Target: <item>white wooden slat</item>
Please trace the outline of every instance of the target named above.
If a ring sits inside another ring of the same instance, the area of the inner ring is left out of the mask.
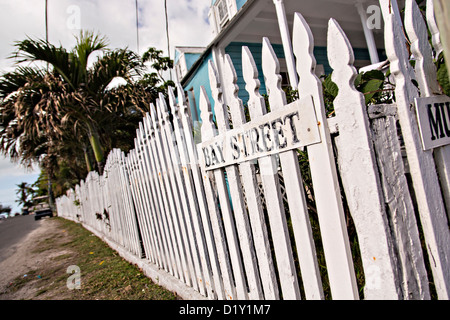
[[[193,230],[199,256],[200,259],[199,264],[200,274],[197,274],[197,280],[201,294],[205,295],[205,286],[206,288],[208,297],[215,297],[211,270],[208,263],[207,246],[205,239],[205,234],[202,229],[203,227],[200,215],[200,205],[195,201],[196,195],[193,178],[191,175],[191,167],[189,163],[189,156],[186,145],[190,140],[185,137],[184,131],[182,131],[182,125],[179,113],[179,107],[176,101],[173,88],[169,86],[168,91],[169,101],[173,117],[174,131],[178,147],[184,180],[186,185],[186,195],[189,200]],[[202,197],[198,197],[198,201],[202,201]],[[184,101],[180,101],[180,105],[183,105]]]
[[[167,144],[166,133],[164,129],[165,125],[165,121],[161,112],[162,107],[159,99],[157,99],[156,121],[158,121],[160,138],[157,140],[157,144],[160,151],[160,163],[162,168],[167,196],[169,203],[171,215],[168,215],[168,219],[170,226],[170,230],[174,237],[177,248],[175,249],[175,253],[179,260],[179,265],[183,272],[183,280],[189,285],[191,285],[191,281],[190,268],[189,268],[185,253],[187,250],[185,239],[182,235],[180,226],[181,222],[179,216],[183,211],[179,201],[178,189],[173,174],[173,169],[171,165],[171,161],[169,152],[167,148]]]
[[[142,231],[145,253],[146,251],[147,258],[151,257],[153,253],[152,242],[150,238],[150,234],[147,227],[147,220],[144,215],[144,211],[146,206],[144,197],[141,191],[142,187],[139,173],[137,163],[136,155],[137,151],[135,149],[130,152],[129,157],[129,166],[132,176],[132,180],[134,183],[134,197],[138,206],[138,214],[140,230]]]
[[[190,271],[187,262],[185,253],[186,247],[181,233],[178,213],[182,211],[179,201],[178,190],[173,177],[173,171],[170,165],[170,156],[168,153],[164,127],[164,119],[162,119],[160,101],[157,100],[158,113],[153,107],[152,110],[152,116],[154,116],[155,124],[157,125],[156,142],[160,157],[159,157],[166,196],[164,200],[168,202],[169,211],[167,214],[167,220],[169,224],[169,233],[172,238],[172,244],[179,272],[180,279],[190,285],[191,281]]]
[[[161,189],[161,196],[165,211],[161,212],[161,214],[163,221],[167,240],[167,244],[173,265],[177,272],[177,277],[184,281],[184,275],[183,266],[181,264],[178,243],[172,219],[176,214],[176,210],[170,188],[170,186],[164,151],[161,146],[161,129],[154,105],[151,103],[151,117],[148,118],[151,119],[153,128],[153,135],[152,139],[154,150],[156,169],[158,176],[159,185]]]
[[[129,188],[129,179],[128,174],[126,170],[125,163],[125,156],[123,152],[118,150],[118,157],[120,168],[120,174],[122,186],[121,190],[122,189],[124,193],[125,202],[126,206],[126,211],[129,222],[132,227],[132,233],[135,250],[136,254],[140,257],[142,257],[142,253],[141,246],[139,242],[139,236],[137,222],[133,204]]]
[[[439,55],[443,50],[443,47],[440,39],[440,35],[438,27],[436,21],[434,11],[434,0],[426,0],[426,18],[427,22],[431,35],[431,39],[435,53],[435,59],[437,59]]]
[[[216,218],[219,216],[217,203],[214,198],[209,178],[203,173],[198,165],[198,158],[192,134],[193,130],[188,108],[182,87],[178,84],[178,98],[180,106],[180,115],[187,151],[189,158],[189,163],[195,187],[201,218],[202,225],[208,251],[209,261],[213,275],[211,286],[215,289],[210,298],[215,298],[215,296],[222,300],[228,298],[224,288],[227,288],[229,295],[232,293],[231,280],[231,272],[223,242],[219,236],[223,234],[222,223]],[[215,239],[214,234],[218,235]],[[205,179],[205,184],[202,183]]]
[[[293,48],[297,61],[297,71],[300,79],[298,89],[300,98],[310,95],[313,97],[322,143],[307,147],[319,220],[329,280],[333,299],[359,299],[352,258],[346,226],[345,214],[344,214],[331,139],[327,123],[322,91],[322,84],[314,72],[316,63],[313,53],[314,42],[312,33],[308,25],[300,13],[295,13],[294,17],[293,40]]]
[[[413,204],[408,187],[408,182],[405,175],[405,170],[399,140],[397,136],[397,131],[396,120],[394,116],[390,115],[384,117],[380,117],[372,120],[372,129],[375,149],[377,156],[385,201],[389,209],[390,214],[389,218],[392,226],[392,235],[398,250],[400,269],[403,279],[400,287],[403,291],[403,299],[410,299],[417,300],[430,299],[430,296],[427,273],[425,268],[424,259],[421,246]]]
[[[333,103],[339,129],[339,136],[335,139],[338,149],[338,161],[342,181],[350,211],[358,234],[365,235],[358,240],[365,274],[364,299],[400,299],[401,293],[398,289],[400,282],[397,272],[396,259],[383,199],[371,137],[369,122],[363,95],[354,88],[354,81],[358,73],[353,65],[354,61],[353,51],[349,41],[336,20],[330,18],[328,28],[328,58],[330,65],[333,69],[332,79],[339,89],[338,94]]]
[[[297,251],[306,294],[308,299],[323,299],[323,291],[309,219],[305,194],[296,151],[289,151],[278,154],[283,174],[294,235],[297,246]],[[283,241],[277,244],[275,250],[279,252],[277,256],[277,265],[282,261],[284,279],[280,279],[283,296],[292,299],[300,299],[300,292],[298,286],[297,273],[292,259],[293,255],[287,225],[282,198],[277,198],[278,203],[273,202],[270,206],[273,213],[271,225],[283,237]],[[262,67],[269,97],[270,109],[275,110],[281,108],[287,104],[285,95],[281,88],[281,77],[279,73],[280,68],[278,60],[268,39],[263,37],[262,52]],[[275,174],[277,170],[276,162],[272,161],[272,165],[266,163],[267,176],[261,177],[267,188],[273,187],[280,188],[277,181],[271,181],[270,176]],[[289,289],[290,295],[285,291]]]
[[[273,263],[266,224],[264,215],[259,206],[255,209],[249,209],[253,235],[255,243],[256,255],[257,253],[260,273],[264,275],[261,280],[264,292],[265,299],[279,299],[279,293],[274,264]],[[264,103],[264,99],[259,93],[260,82],[259,82],[257,69],[255,63],[248,47],[242,47],[242,55],[243,77],[246,83],[246,89],[249,94],[248,106],[250,115],[252,119],[258,118],[266,113],[266,109]],[[271,198],[272,202],[282,203],[282,198],[279,187],[278,177],[278,173],[273,163],[277,163],[275,156],[261,158],[258,161],[261,175],[264,185],[267,194],[271,194],[275,198]]]
[[[192,212],[190,210],[189,199],[186,194],[185,183],[180,171],[182,171],[178,146],[182,141],[176,144],[173,142],[177,141],[171,124],[169,120],[169,111],[162,92],[159,97],[159,102],[161,115],[163,120],[167,148],[167,157],[172,159],[168,164],[172,166],[172,172],[171,177],[174,187],[175,195],[179,208],[178,213],[179,227],[181,230],[181,235],[184,241],[184,254],[187,260],[191,279],[191,286],[198,291],[200,290],[197,279],[202,277],[201,274],[199,258],[195,239],[194,239],[192,222],[191,217]],[[202,294],[204,294],[204,289],[202,289]]]
[[[126,164],[128,167],[127,171],[129,172],[130,178],[130,186],[131,192],[135,206],[137,219],[140,227],[143,223],[143,221],[141,213],[141,199],[139,195],[137,194],[136,189],[136,185],[134,165],[132,152],[130,152],[126,158]],[[148,247],[147,234],[143,233],[142,232],[143,240],[144,251],[147,253],[149,249]]]
[[[257,262],[256,256],[253,244],[253,238],[248,215],[252,213],[260,212],[262,215],[262,208],[260,198],[258,185],[256,181],[255,170],[254,165],[250,162],[245,162],[237,166],[230,166],[226,167],[227,176],[230,188],[230,193],[232,198],[233,208],[241,250],[249,288],[249,298],[253,300],[263,298],[263,294]],[[238,96],[237,76],[233,65],[229,55],[225,55],[225,59],[223,67],[223,74],[225,81],[222,85],[223,91],[227,97],[227,104],[230,110],[233,125],[240,126],[246,122],[242,100]],[[249,213],[247,213],[244,202],[238,203],[234,199],[244,200],[242,196],[242,187],[243,185],[245,192]],[[234,180],[239,181],[240,175],[242,176],[242,185],[238,182],[235,186],[230,181]],[[228,119],[223,120],[228,121]]]
[[[211,222],[214,233],[220,266],[221,266],[222,276],[224,279],[224,292],[226,299],[236,299],[238,296],[233,283],[233,271],[231,267],[236,265],[236,261],[234,264],[230,264],[232,258],[229,257],[228,252],[230,251],[227,240],[225,236],[225,228],[228,221],[223,220],[223,226],[222,223],[222,217],[217,209],[217,200],[213,197],[216,193],[212,185],[212,178],[217,180],[217,176],[213,172],[214,178],[208,174],[202,169],[203,184],[204,184],[209,208],[213,208],[213,214],[210,215]],[[211,111],[211,107],[205,88],[201,85],[199,104],[201,113],[202,125],[201,129],[202,139],[209,139],[215,136],[216,127],[212,120],[213,116]],[[223,195],[220,199],[221,191],[223,191],[227,193],[224,178],[221,179],[219,174],[220,184],[221,188],[219,190],[218,182],[215,180],[218,196],[220,200],[221,211],[230,210],[227,198],[222,204]],[[242,294],[238,297],[240,298],[246,294]]]
[[[154,204],[156,211],[155,222],[157,235],[160,242],[160,253],[167,268],[173,272],[174,263],[173,258],[171,240],[168,233],[169,232],[165,215],[169,208],[166,208],[163,197],[165,196],[162,189],[162,184],[159,179],[161,174],[157,166],[158,153],[155,147],[153,121],[149,115],[147,114],[143,121],[143,125],[148,147],[147,151],[147,155],[145,158],[147,161],[147,165],[151,174],[150,182],[151,190],[154,200]]]
[[[405,28],[411,42],[411,51],[414,56],[416,61],[415,68],[416,77],[418,81],[421,97],[429,97],[442,94],[442,90],[437,80],[437,73],[433,58],[432,48],[428,41],[428,32],[427,27],[420,11],[415,1],[407,1],[405,9]],[[450,217],[450,145],[439,147],[434,149],[434,156],[441,186],[448,217]],[[434,17],[427,12],[428,20],[433,21]],[[438,45],[435,39],[436,47]]]
[[[150,253],[154,263],[162,267],[163,263],[161,255],[161,249],[158,235],[157,231],[158,229],[156,219],[156,213],[159,208],[156,203],[156,192],[152,192],[154,189],[151,184],[152,180],[151,171],[148,164],[148,156],[149,158],[147,147],[148,141],[145,137],[144,129],[141,122],[137,131],[137,139],[136,150],[140,150],[141,160],[140,166],[141,168],[141,173],[145,184],[144,186],[147,195],[147,199],[146,206],[149,212],[148,221],[150,226],[149,235],[152,240],[152,252]]]
[[[411,82],[409,61],[403,34],[396,20],[389,14],[385,12],[385,40],[386,52],[391,64],[391,71],[395,78],[396,82],[395,92],[399,119],[405,144],[412,179],[418,205],[420,218],[430,258],[433,262],[431,266],[437,292],[440,299],[450,299],[450,260],[449,256],[450,240],[450,233],[448,229],[445,209],[439,186],[438,178],[436,172],[432,152],[422,150],[417,121],[411,107],[414,98],[418,96],[417,90]]]
[[[248,299],[247,289],[245,283],[245,269],[241,258],[239,241],[235,225],[236,225],[235,218],[233,214],[234,209],[236,216],[243,216],[245,208],[243,197],[241,190],[242,187],[240,182],[239,173],[236,167],[232,166],[225,169],[221,168],[213,171],[216,186],[218,193],[226,237],[236,285],[236,291],[238,299]],[[223,94],[220,81],[217,76],[217,72],[213,63],[210,59],[208,63],[211,89],[215,105],[214,109],[217,123],[217,130],[213,130],[213,137],[218,133],[227,132],[230,128],[228,120],[228,113],[222,97]],[[227,183],[228,181],[229,190],[232,200],[229,200]],[[204,135],[202,130],[202,140],[208,136]],[[225,178],[225,171],[228,179]],[[229,202],[233,201],[233,205]],[[240,229],[240,231],[247,232]]]

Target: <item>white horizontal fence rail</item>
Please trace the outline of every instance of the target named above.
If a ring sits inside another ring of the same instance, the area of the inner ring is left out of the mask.
[[[281,86],[280,65],[268,38],[262,40],[262,69],[268,94],[267,101],[261,96],[258,70],[250,50],[242,47],[242,72],[249,98],[246,107],[238,96],[237,75],[230,57],[226,55],[208,65],[211,91],[214,102],[214,115],[205,88],[200,87],[201,143],[194,144],[193,128],[183,90],[178,86],[178,98],[173,88],[168,88],[168,98],[161,95],[140,124],[134,142],[134,147],[127,155],[115,148],[108,156],[103,176],[91,171],[79,185],[56,201],[59,215],[90,227],[114,243],[159,269],[164,277],[174,279],[209,299],[427,299],[433,298],[448,299],[450,284],[448,209],[448,145],[429,150],[423,148],[416,115],[414,98],[431,98],[442,94],[437,83],[433,53],[427,39],[427,22],[431,31],[435,52],[439,51],[440,42],[433,15],[428,11],[424,21],[414,1],[406,0],[405,27],[416,62],[415,71],[410,68],[405,37],[386,7],[388,1],[380,0],[385,22],[386,49],[395,83],[395,104],[365,106],[364,96],[353,85],[356,75],[353,50],[337,20],[330,19],[328,29],[328,58],[339,93],[333,103],[335,116],[327,119],[321,82],[315,75],[314,41],[310,28],[300,13],[295,14],[292,41],[299,81],[299,99],[289,103]],[[418,80],[420,93],[410,80],[413,75]],[[312,185],[306,182],[310,174]]]

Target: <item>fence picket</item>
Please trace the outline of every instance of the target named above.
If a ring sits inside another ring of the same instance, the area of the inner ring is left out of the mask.
[[[311,30],[301,14],[295,12],[293,34],[293,50],[297,60],[297,71],[300,79],[298,89],[300,98],[310,95],[313,97],[322,143],[308,146],[308,153],[313,184],[315,190],[316,202],[324,249],[332,295],[334,299],[358,299],[358,294],[356,281],[344,214],[331,139],[328,127],[322,92],[322,84],[315,74],[316,61],[313,55],[313,38]]]
[[[279,154],[279,158],[285,182],[285,186],[288,199],[288,205],[293,227],[294,235],[297,245],[297,251],[300,256],[300,266],[303,276],[302,278],[309,298],[322,299],[323,295],[321,281],[318,270],[315,251],[310,228],[306,200],[296,151],[288,151]],[[279,252],[277,256],[277,264],[282,262],[284,271],[279,273],[283,296],[290,299],[300,299],[300,293],[296,269],[293,260],[292,246],[290,242],[285,212],[282,199],[280,203],[274,203],[270,208],[274,214],[268,218],[272,218],[271,225],[282,237],[283,241],[276,241],[275,250]],[[269,102],[271,110],[280,109],[287,104],[285,95],[281,88],[281,77],[279,73],[279,63],[268,38],[263,38],[262,51],[262,67],[267,89],[269,96]],[[263,168],[268,171],[268,177],[262,176],[263,181],[268,189],[274,181],[270,181],[271,170],[277,170],[277,166],[273,163]]]
[[[253,163],[249,162],[245,162],[237,166],[231,166],[226,168],[227,175],[230,186],[230,193],[232,197],[233,207],[237,228],[240,243],[249,286],[249,298],[253,300],[256,299],[262,299],[263,294],[255,251],[253,245],[253,238],[248,215],[258,214],[262,215],[262,209],[258,185],[256,181],[255,170]],[[233,126],[240,126],[246,122],[242,100],[238,98],[237,75],[229,55],[225,55],[225,59],[223,67],[225,82],[222,86],[227,99],[227,104],[230,110]],[[235,200],[239,194],[238,200],[241,200],[242,191],[241,186],[244,187],[249,214],[247,214],[244,203],[237,203]],[[235,180],[239,180],[239,172],[242,177],[242,186],[239,184],[233,185],[230,181]],[[228,119],[222,119],[219,117],[217,121],[223,120],[228,121]]]
[[[391,71],[395,78],[396,82],[395,92],[399,119],[405,143],[409,165],[418,204],[420,217],[429,253],[433,261],[432,266],[433,276],[437,283],[436,289],[440,298],[445,299],[450,299],[450,262],[448,250],[450,246],[450,238],[444,204],[442,198],[431,150],[423,151],[415,115],[410,109],[414,98],[418,96],[417,90],[411,82],[409,61],[403,33],[397,22],[391,14],[385,13],[385,38],[386,52],[391,64]]]
[[[178,84],[178,97],[180,108],[179,113],[183,130],[182,134],[186,140],[186,146],[189,166],[192,171],[192,176],[201,216],[198,227],[202,226],[202,230],[197,232],[204,232],[211,269],[213,276],[209,281],[213,291],[210,297],[213,298],[217,295],[219,299],[226,299],[223,281],[225,281],[225,286],[230,294],[231,293],[230,274],[226,251],[224,250],[223,243],[220,239],[214,237],[214,232],[219,235],[223,235],[222,226],[220,222],[214,223],[210,220],[210,216],[214,221],[214,217],[218,217],[218,208],[209,181],[205,179],[207,183],[203,186],[203,176],[198,164],[198,157],[192,134],[192,123],[189,114],[183,90]],[[222,267],[222,273],[223,277],[221,277],[220,264]],[[217,240],[217,249],[215,242]],[[177,113],[174,112],[176,118]]]
[[[217,194],[212,185],[212,177],[203,170],[202,169],[203,182],[205,186],[209,208],[213,208],[214,210],[212,215],[210,215],[212,225],[214,232],[219,258],[219,262],[222,270],[222,275],[224,278],[224,291],[226,299],[236,299],[236,289],[233,284],[233,272],[231,267],[227,249],[228,243],[225,234],[225,226],[222,225],[222,219],[217,208],[217,200],[212,196]],[[216,128],[212,120],[211,106],[206,92],[205,91],[204,87],[201,87],[199,104],[201,113],[202,125],[201,129],[202,139],[209,139],[214,137]],[[228,194],[223,177],[222,175],[221,185],[220,183],[221,189],[217,188],[218,197],[220,198],[221,211],[230,210],[227,196]],[[226,222],[224,218],[224,224],[229,223],[229,219]],[[220,176],[220,171],[219,174],[214,177]],[[245,293],[239,297],[245,296]],[[235,262],[233,266],[236,265],[236,259]],[[236,253],[236,248],[233,252]],[[240,261],[237,261],[239,266]],[[232,227],[230,224],[228,228]],[[220,197],[222,193],[222,199]],[[224,203],[222,201],[224,197]]]
[[[162,260],[166,271],[167,271],[174,275],[174,265],[173,254],[171,250],[171,245],[167,223],[165,216],[170,208],[166,208],[166,204],[163,199],[165,195],[160,180],[161,171],[157,168],[157,150],[155,149],[154,130],[151,117],[147,114],[143,122],[143,133],[146,138],[148,148],[144,149],[147,153],[145,158],[147,161],[147,166],[151,174],[151,176],[149,180],[153,197],[154,205],[156,210],[155,215],[156,233],[160,242],[159,248]]]
[[[411,42],[411,51],[416,61],[415,68],[416,77],[418,81],[421,97],[429,97],[442,94],[442,90],[437,80],[437,73],[433,58],[432,48],[428,41],[428,31],[419,8],[415,2],[411,1],[407,1],[405,11],[405,28]],[[448,217],[450,217],[450,145],[439,147],[434,149],[434,156],[441,186]],[[434,22],[434,17],[427,12],[428,19]],[[433,43],[439,48],[436,38]]]
[[[144,138],[143,127],[142,123],[140,123],[136,136],[137,136],[136,143],[136,150],[140,151],[141,158],[142,160],[140,165],[141,169],[141,176],[144,180],[147,200],[146,205],[148,212],[148,222],[150,226],[149,235],[151,239],[151,247],[152,251],[148,253],[152,259],[158,266],[162,267],[163,263],[161,257],[161,251],[158,239],[157,231],[158,229],[156,225],[155,218],[156,212],[159,208],[155,203],[154,197],[156,193],[151,191],[155,188],[151,185],[151,171],[148,166],[148,153],[147,148],[148,140]]]
[[[400,299],[401,293],[397,290],[400,282],[397,273],[396,259],[384,205],[384,201],[372,144],[369,123],[363,94],[357,91],[353,85],[357,74],[356,70],[353,66],[354,58],[351,46],[346,36],[336,20],[330,19],[328,29],[328,57],[330,65],[333,69],[332,78],[340,90],[333,103],[339,129],[339,136],[335,138],[338,149],[338,162],[346,197],[358,234],[366,234],[359,242],[365,274],[364,298],[369,299]],[[384,279],[382,287],[380,279]]]
[[[184,133],[181,129],[182,125],[179,113],[179,108],[174,95],[173,88],[169,87],[168,89],[169,101],[173,117],[174,132],[178,147],[180,160],[181,165],[186,188],[186,198],[191,200],[189,203],[191,214],[193,233],[193,245],[198,251],[200,261],[196,262],[198,263],[197,281],[199,286],[200,292],[205,295],[205,285],[207,289],[209,298],[210,297],[214,296],[212,277],[210,267],[207,262],[207,251],[205,239],[205,235],[202,229],[203,227],[200,217],[199,207],[200,205],[193,200],[196,196],[193,178],[191,175],[191,167],[189,164],[189,157],[186,144],[189,143],[185,137]]]
[[[245,213],[243,211],[245,207],[242,192],[242,186],[237,168],[233,166],[225,169],[221,168],[213,172],[218,193],[227,241],[231,260],[234,271],[234,277],[236,284],[237,297],[240,299],[248,299],[245,277],[245,271],[240,252],[239,242],[236,227],[236,217],[243,217]],[[212,94],[215,101],[215,112],[217,124],[217,130],[214,130],[211,138],[218,133],[222,133],[229,130],[228,113],[222,98],[222,88],[212,61],[209,61],[209,76],[212,90]],[[247,234],[246,226],[239,224],[239,232],[243,232]],[[232,199],[229,199],[228,193],[229,191]],[[203,130],[202,132],[202,140],[208,136],[203,137]]]
[[[253,236],[255,240],[255,247],[261,274],[266,275],[261,279],[264,292],[265,299],[279,299],[279,293],[275,271],[270,249],[267,227],[265,221],[264,213],[261,208],[259,203],[257,208],[251,209],[249,211],[252,226]],[[242,54],[243,76],[246,83],[246,89],[249,94],[248,108],[251,118],[255,119],[265,114],[266,110],[263,97],[259,93],[259,87],[260,85],[258,77],[257,69],[252,56],[248,47],[242,47]],[[266,205],[268,209],[272,207],[272,203],[277,204],[276,207],[279,208],[283,201],[281,195],[276,167],[276,159],[274,155],[268,157],[264,157],[258,160],[261,176],[266,193],[271,195],[271,203]],[[282,214],[280,209],[278,213],[279,217]]]
[[[160,111],[164,117],[165,123],[166,143],[168,147],[168,154],[172,159],[171,165],[173,170],[174,176],[173,175],[174,184],[178,186],[178,196],[180,200],[183,211],[179,210],[179,220],[181,231],[185,246],[188,263],[192,278],[192,287],[198,291],[200,288],[197,280],[202,278],[198,251],[193,232],[193,223],[190,216],[196,211],[191,211],[191,207],[189,203],[189,198],[186,193],[186,182],[181,174],[182,169],[180,156],[179,147],[183,142],[183,140],[177,140],[171,124],[168,120],[169,118],[169,113],[167,105],[162,94],[160,94]],[[204,293],[204,287],[200,290]],[[204,281],[200,281],[201,284]]]

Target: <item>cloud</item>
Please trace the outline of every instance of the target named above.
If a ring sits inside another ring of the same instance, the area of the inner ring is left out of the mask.
[[[75,43],[74,35],[78,34],[80,29],[96,31],[108,37],[111,48],[119,48],[128,47],[132,50],[136,50],[136,18],[135,1],[131,0],[60,0],[49,1],[48,12],[49,41],[56,45],[60,44],[67,48],[72,48]],[[13,45],[15,41],[23,40],[26,36],[45,39],[45,10],[44,1],[26,0],[0,0],[0,40],[2,44],[0,48],[0,70],[11,69],[12,61],[6,59],[14,49]],[[170,54],[174,54],[174,46],[205,46],[213,39],[207,18],[210,0],[203,0],[181,1],[168,0],[167,5],[169,24]],[[166,27],[164,9],[164,1],[158,0],[139,0],[139,23],[140,53],[152,46],[164,51],[167,56]]]

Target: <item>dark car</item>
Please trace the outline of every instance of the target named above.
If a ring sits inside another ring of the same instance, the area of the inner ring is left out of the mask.
[[[35,216],[34,218],[35,220],[39,220],[41,218],[46,216],[53,217],[53,212],[49,205],[47,201],[45,201],[39,203],[33,207],[33,211]],[[39,201],[44,199],[48,199],[48,196],[42,196],[32,199],[35,201]]]

